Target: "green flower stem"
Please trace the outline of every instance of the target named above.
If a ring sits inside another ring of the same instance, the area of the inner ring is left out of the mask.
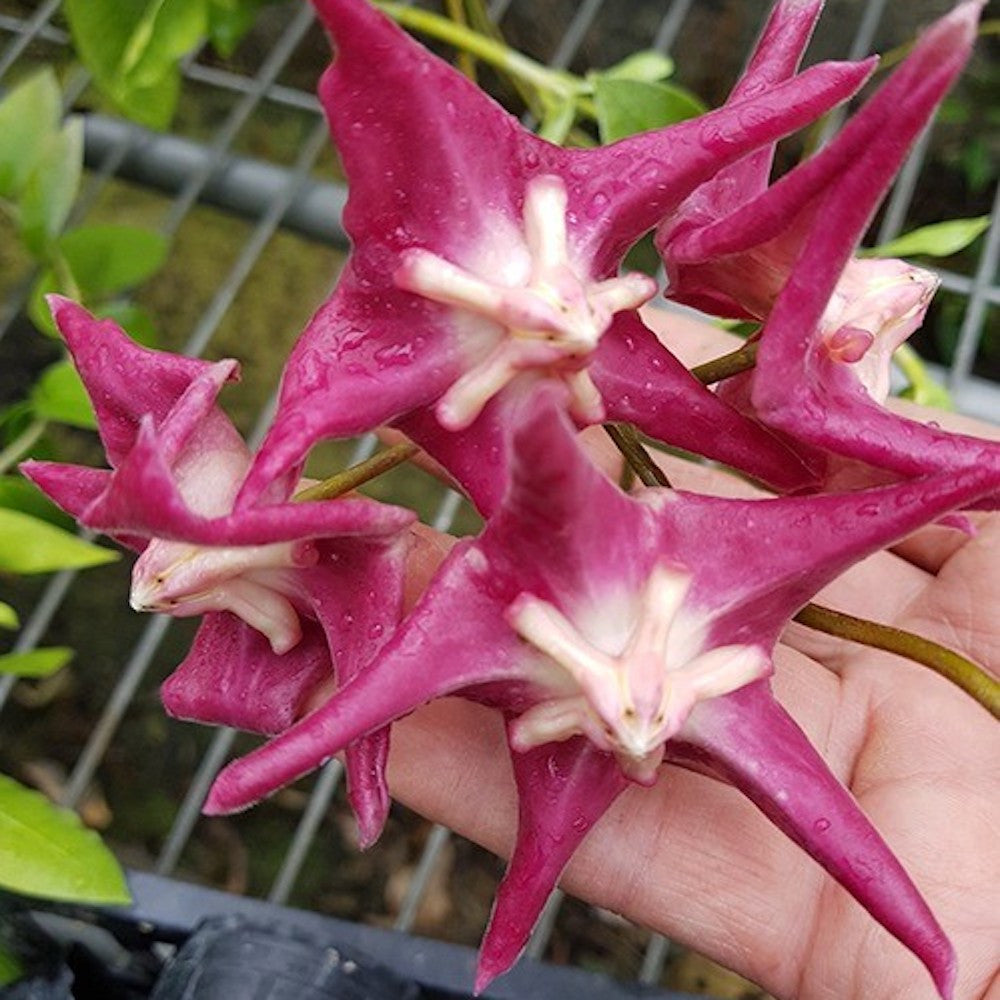
[[[559,103],[575,99],[578,110],[596,119],[596,108],[593,102],[583,97],[587,86],[585,81],[567,72],[552,70],[500,42],[433,12],[392,2],[378,2],[376,6],[399,24],[442,41],[530,85],[551,102]]]
[[[708,361],[691,369],[691,374],[705,385],[710,385],[725,379],[749,370],[755,366],[758,347],[758,341],[749,341],[737,349],[731,352]]]
[[[5,448],[0,453],[0,475],[5,473],[29,452],[31,448],[40,438],[48,426],[48,422],[44,420],[34,420]]]
[[[470,28],[466,14],[465,6],[463,0],[445,0],[445,9],[448,16],[455,23],[465,28]],[[457,64],[460,71],[473,82],[476,82],[475,60],[471,54],[462,50],[458,55]]]
[[[77,301],[82,301],[83,295],[69,264],[65,257],[57,248],[53,247],[50,253],[49,263],[56,277],[61,295],[62,294]]]
[[[945,646],[903,630],[849,615],[815,604],[807,604],[793,619],[812,629],[902,656],[928,667],[951,681],[971,696],[996,718],[1000,720],[1000,683],[975,663]]]
[[[348,468],[314,485],[297,492],[292,499],[298,502],[328,500],[334,499],[387,472],[409,459],[420,449],[412,443],[402,443],[390,447],[366,460]]]
[[[909,383],[903,396],[923,405],[935,406],[943,409],[953,409],[953,403],[947,389],[936,381],[927,369],[923,360],[915,350],[907,343],[902,343],[894,352],[893,360]]]
[[[639,439],[634,427],[629,424],[620,424],[608,423],[603,425],[605,430],[625,459],[628,466],[646,487],[670,487],[669,479],[654,461]]]

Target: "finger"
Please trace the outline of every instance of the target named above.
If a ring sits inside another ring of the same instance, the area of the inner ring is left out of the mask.
[[[909,610],[901,625],[960,652],[1000,678],[1000,623],[996,611],[996,598],[1000,588],[1000,514],[995,513],[979,518],[977,533],[944,559],[931,583]]]
[[[932,524],[892,548],[896,554],[931,573],[937,573],[945,563],[968,543],[970,537],[959,531]],[[932,421],[945,430],[991,440],[1000,440],[1000,427],[958,414],[924,407],[902,399],[890,399],[886,405],[894,412],[911,419],[923,422]],[[984,523],[984,515],[970,511],[967,515],[974,526]]]
[[[741,346],[745,340],[727,332],[690,310],[682,311],[676,307],[669,308],[649,306],[639,311],[642,319],[668,349],[686,366],[690,368],[732,351]]]
[[[816,595],[813,603],[856,617],[888,625],[895,625],[921,596],[934,577],[922,569],[890,552],[878,552],[859,562]],[[841,671],[861,647],[854,643],[825,633],[793,621],[782,634],[783,643],[820,662],[829,669]]]
[[[751,804],[731,788],[703,776],[666,766],[654,789],[630,789],[592,831],[568,867],[561,884],[576,895],[612,909],[692,945],[786,995],[790,993],[797,975],[794,954],[804,952],[825,876],[792,843],[776,832]],[[495,852],[509,855],[515,830],[514,787],[499,713],[463,702],[449,699],[429,706],[395,726],[389,776],[394,795]],[[839,682],[814,664],[782,682],[783,694],[804,702],[804,725],[819,743],[833,746],[840,774],[848,773],[854,746],[829,724]],[[783,653],[793,669],[804,666],[796,653]]]

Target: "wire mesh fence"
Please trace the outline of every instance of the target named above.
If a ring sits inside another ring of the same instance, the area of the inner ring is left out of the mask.
[[[18,585],[11,600],[27,612],[14,649],[25,652],[43,642],[77,649],[74,667],[41,684],[0,679],[3,742],[0,756],[7,770],[45,784],[104,833],[129,865],[348,916],[475,944],[485,922],[499,863],[439,826],[429,826],[395,807],[383,842],[365,857],[356,854],[337,761],[242,818],[199,819],[199,807],[216,772],[248,739],[232,730],[209,731],[168,721],[157,705],[157,686],[182,657],[192,630],[168,618],[141,619],[127,612],[125,569],[115,566]],[[59,0],[39,4],[0,0],[0,91],[44,60],[62,67],[66,107],[92,107],[85,124],[87,176],[73,219],[104,222],[126,216],[159,229],[173,243],[169,263],[137,296],[158,321],[161,346],[193,355],[240,358],[245,378],[231,400],[236,423],[254,440],[266,425],[282,359],[335,278],[347,242],[339,221],[346,195],[312,87],[327,58],[326,42],[305,3],[266,7],[256,28],[229,62],[204,49],[184,62],[180,110],[169,133],[154,133],[102,111],[85,72],[73,64]],[[983,238],[940,270],[943,291],[919,345],[946,377],[959,409],[994,420],[1000,415],[1000,306],[998,197],[989,141],[972,137],[996,76],[987,52],[913,153],[870,237],[880,243],[923,223],[987,213],[993,221]],[[763,22],[767,3],[730,0],[558,0],[542,6],[527,0],[494,0],[490,13],[511,43],[555,67],[608,65],[639,48],[654,47],[676,59],[678,79],[712,103],[721,102]],[[648,983],[660,982],[670,949],[666,941],[555,894],[528,949],[532,954],[592,965]],[[889,50],[911,39],[915,25],[949,9],[950,2],[830,0],[808,61]],[[0,246],[0,389],[12,398],[58,350],[31,329],[24,313],[33,277],[28,263]],[[458,497],[413,470],[378,484],[379,496],[406,502],[440,530],[471,531],[477,522]],[[359,460],[375,446],[369,439],[320,449],[319,461]],[[99,463],[92,441],[68,435],[66,446],[76,458]]]

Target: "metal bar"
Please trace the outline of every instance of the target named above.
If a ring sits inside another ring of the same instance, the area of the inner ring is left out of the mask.
[[[651,936],[645,952],[638,980],[643,983],[654,984],[659,982],[663,974],[664,967],[672,949],[671,941],[662,935],[654,933]]]
[[[995,281],[1000,255],[1000,184],[995,190],[991,215],[992,219],[973,282],[969,302],[960,331],[957,345],[948,380],[949,388],[957,391],[972,371],[978,345],[979,336],[986,313],[988,286]]]
[[[528,957],[537,959],[542,957],[549,944],[565,895],[561,889],[555,888],[550,894],[544,906],[525,949],[525,953]]]
[[[552,68],[565,69],[576,55],[587,33],[604,3],[604,0],[583,0],[572,19],[557,48],[549,64]]]
[[[172,873],[176,867],[193,830],[200,816],[202,805],[216,776],[228,757],[237,734],[235,730],[227,727],[220,727],[215,733],[208,749],[203,757],[187,791],[164,843],[154,868],[155,874],[164,875]]]
[[[60,5],[61,0],[48,0],[35,12],[8,46],[0,57],[0,79],[2,79],[29,45],[45,28]]]
[[[268,208],[249,240],[245,243],[239,257],[210,303],[201,316],[185,347],[185,353],[200,356],[246,280],[269,240],[273,237],[293,200],[305,182],[309,172],[328,141],[325,122],[319,121],[305,142],[292,173],[287,178],[288,182],[270,201]]]
[[[161,229],[165,234],[173,234],[197,199],[201,191],[225,155],[226,151],[266,91],[286,64],[312,24],[314,17],[311,6],[302,5],[266,58],[254,80],[255,86],[245,94],[216,133],[209,147],[209,155],[199,169],[189,176],[162,224]]]
[[[675,0],[664,17],[657,31],[653,44],[654,48],[665,53],[669,52],[692,5],[693,0]]]
[[[201,201],[244,215],[255,217],[287,188],[289,169],[243,157],[215,155],[199,143],[171,135],[154,133],[129,123],[99,115],[89,115],[84,123],[89,163],[106,155],[109,148],[117,148],[129,135],[134,137],[121,165],[118,176],[168,192],[183,193],[192,175],[205,177],[199,196]],[[336,245],[346,246],[348,240],[339,220],[346,201],[346,188],[305,178],[295,192],[281,221],[284,228]]]
[[[172,622],[169,617],[157,615],[147,625],[138,644],[128,660],[96,725],[91,731],[83,751],[77,761],[61,798],[61,804],[70,807],[75,807],[89,784],[138,688],[158,647]]]

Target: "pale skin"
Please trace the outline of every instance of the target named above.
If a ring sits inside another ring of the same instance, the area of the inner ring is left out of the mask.
[[[737,791],[696,773],[665,765],[654,788],[629,788],[580,846],[561,883],[566,890],[687,944],[753,980],[779,998],[818,1000],[930,1000],[937,995],[924,968],[808,857],[784,837]],[[910,873],[958,950],[957,1000],[1000,1000],[1000,725],[971,698],[926,668],[792,624],[776,655],[775,693],[855,796]],[[1000,514],[974,515],[976,537],[934,526],[854,567],[819,596],[819,603],[907,629],[949,645],[1000,676]],[[510,853],[517,817],[513,783],[499,714],[456,698],[433,703],[394,726],[389,778],[393,796],[501,855]],[[647,314],[686,363],[696,364],[729,349],[723,334],[696,322]],[[731,495],[749,490],[731,477],[673,461],[664,464],[675,486]],[[413,598],[451,545],[449,539],[423,532],[415,547],[409,587]],[[908,409],[908,414],[969,433],[998,438],[999,430],[952,415]],[[599,461],[610,466],[617,460],[599,433],[590,439]]]

